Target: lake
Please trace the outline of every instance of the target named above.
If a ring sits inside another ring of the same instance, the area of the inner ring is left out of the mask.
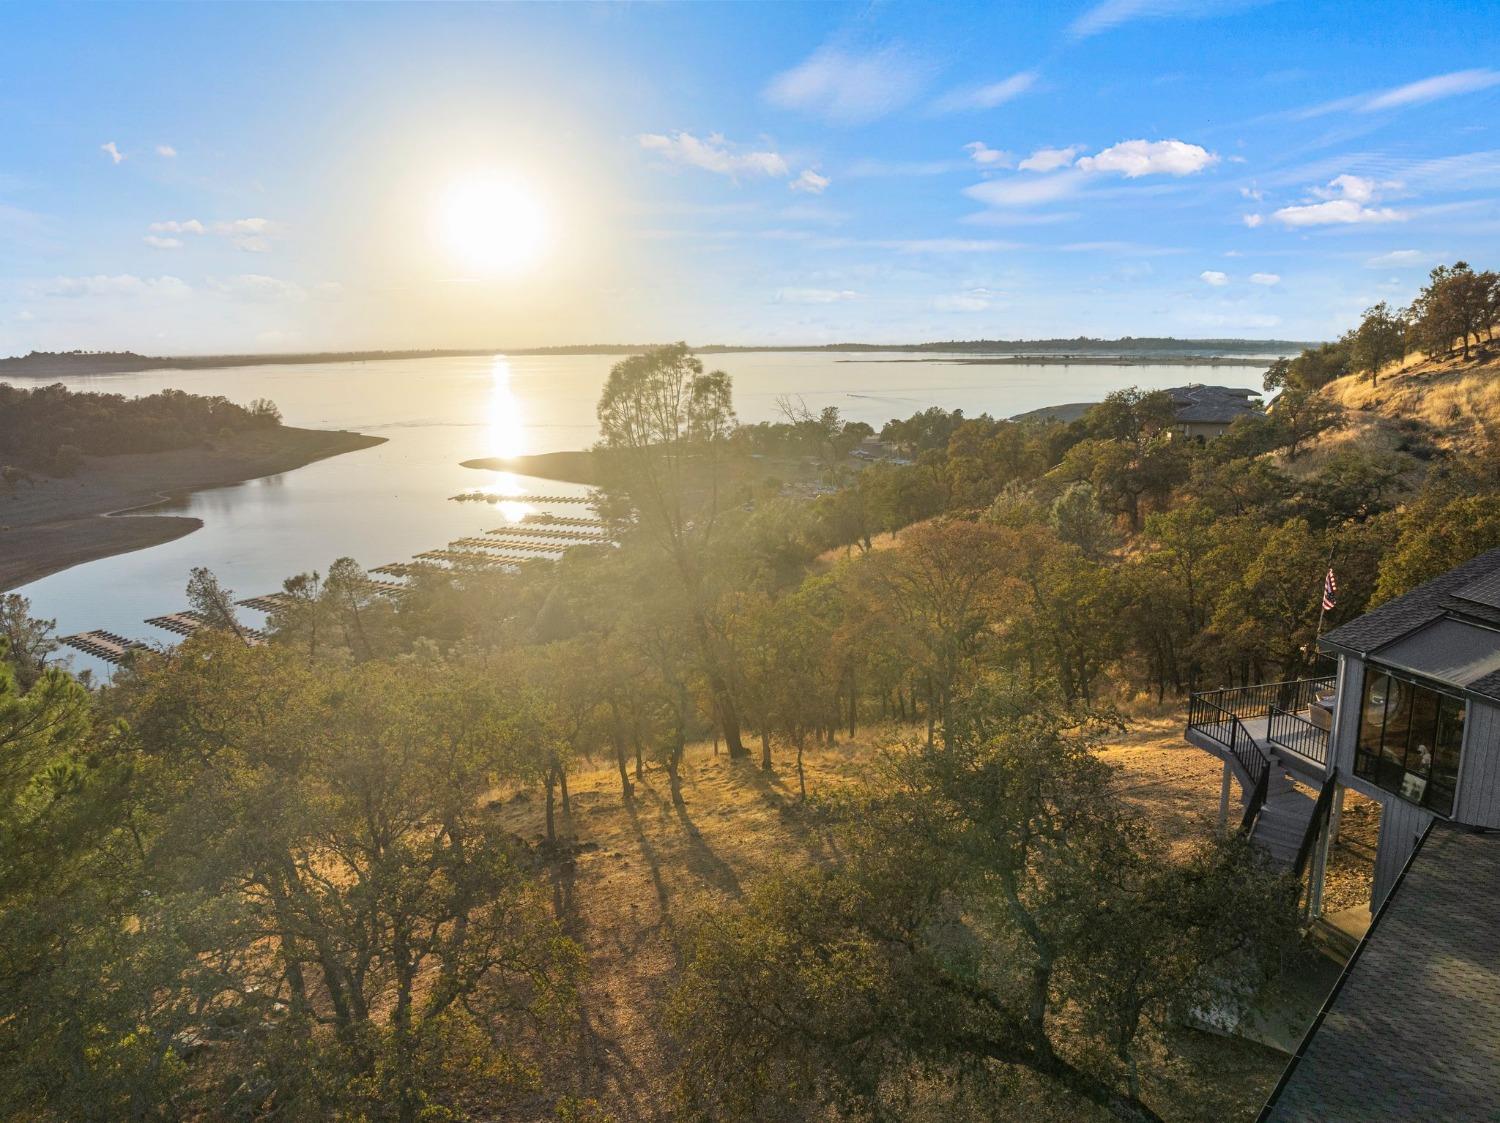
[[[525,495],[581,494],[585,489],[558,482],[459,467],[462,460],[584,448],[596,438],[595,405],[615,355],[468,357],[146,372],[61,379],[71,388],[139,395],[171,387],[246,403],[261,396],[276,401],[288,425],[355,430],[388,438],[379,446],[318,462],[278,476],[192,494],[157,509],[201,518],[202,529],[169,543],[76,566],[19,588],[38,616],[56,619],[60,634],[102,628],[150,642],[171,639],[143,620],[186,607],[185,586],[190,567],[206,564],[241,598],[271,592],[288,576],[351,555],[368,568],[400,560],[541,509],[578,515],[580,507],[527,504]],[[1197,381],[1258,387],[1262,368],[1155,365],[977,365],[928,355],[814,352],[710,354],[703,361],[733,375],[735,406],[742,421],[775,420],[781,396],[799,397],[814,411],[833,404],[847,418],[876,426],[933,405],[1002,417],[1062,402],[1096,400],[1121,387],[1165,388]],[[500,511],[487,504],[450,502],[448,496],[479,487],[517,496]],[[75,655],[75,666],[103,669],[95,660]]]

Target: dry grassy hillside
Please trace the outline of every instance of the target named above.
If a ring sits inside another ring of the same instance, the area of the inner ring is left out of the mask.
[[[1500,344],[1474,350],[1468,362],[1456,357],[1434,361],[1418,354],[1383,371],[1374,385],[1364,376],[1352,375],[1331,382],[1322,392],[1352,412],[1358,425],[1385,426],[1415,421],[1431,429],[1433,442],[1456,453],[1472,452],[1482,447],[1494,447],[1493,442],[1500,437]]]
[[[771,776],[752,765],[734,765],[702,744],[690,747],[683,768],[686,807],[671,805],[663,772],[649,769],[633,805],[623,804],[613,766],[584,767],[572,778],[573,814],[559,821],[569,840],[547,864],[554,909],[586,952],[591,968],[578,1005],[582,1031],[576,1048],[547,1074],[552,1089],[596,1101],[608,1118],[621,1122],[674,1119],[670,1090],[679,1062],[659,1012],[680,971],[676,935],[682,922],[703,905],[737,899],[753,881],[776,867],[838,860],[838,844],[821,822],[801,806],[790,758]],[[1121,795],[1176,841],[1204,837],[1216,820],[1219,771],[1213,759],[1181,740],[1181,714],[1151,714],[1102,753],[1119,771]],[[1171,1056],[1157,1056],[1147,1079],[1149,1098],[1166,1119],[1251,1119],[1284,1065],[1284,1056],[1256,1045],[1184,1030],[1174,1035]],[[809,793],[827,792],[865,776],[872,753],[909,735],[902,729],[863,730],[857,739],[806,753]],[[1098,1119],[1093,1108],[1045,1091],[1019,1079],[1013,1116],[1043,1121]],[[528,793],[500,794],[496,805],[507,826],[532,843],[541,841],[541,801]]]

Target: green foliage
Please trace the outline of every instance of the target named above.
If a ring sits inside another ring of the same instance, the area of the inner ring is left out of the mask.
[[[916,1073],[970,1093],[994,1115],[1003,1112],[1010,1071],[1021,1069],[1126,1118],[1156,1118],[1141,1098],[1134,1060],[1146,1042],[1171,1016],[1207,999],[1227,970],[1239,976],[1264,972],[1295,929],[1295,892],[1240,840],[1205,845],[1184,862],[1173,862],[1116,800],[1107,769],[1090,750],[1105,727],[1098,718],[1068,712],[1040,697],[985,686],[962,700],[936,743],[911,745],[882,759],[869,785],[833,806],[847,860],[839,866],[768,876],[741,903],[708,914],[693,934],[686,975],[673,1000],[672,1023],[688,1056],[680,1083],[688,1114],[703,1119],[884,1118],[898,1113],[903,1093]],[[1062,1010],[1075,1011],[1099,1050],[1072,1034],[1064,1051],[1054,1037]]]
[[[69,475],[81,465],[83,455],[103,456],[196,447],[230,433],[277,427],[281,418],[273,403],[260,399],[247,409],[219,396],[200,396],[173,389],[131,399],[117,394],[71,391],[60,383],[29,390],[0,382],[0,446],[19,465],[56,475]]]

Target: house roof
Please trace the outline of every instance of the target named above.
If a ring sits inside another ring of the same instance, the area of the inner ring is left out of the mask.
[[[1203,423],[1228,423],[1244,415],[1256,412],[1260,393],[1252,389],[1201,385],[1191,385],[1167,390],[1177,407],[1178,422]]]
[[[1422,660],[1427,669],[1402,663],[1391,664],[1500,702],[1500,665],[1485,670],[1487,653],[1500,655],[1500,604],[1490,603],[1500,601],[1500,549],[1491,550],[1323,635],[1321,646],[1387,662],[1387,653],[1393,659]],[[1442,650],[1438,631],[1425,632],[1431,625],[1444,620],[1465,624],[1468,628],[1444,630],[1443,635],[1462,645],[1463,655]],[[1430,638],[1402,644],[1420,633]]]
[[[1294,1123],[1330,1120],[1496,1120],[1500,1114],[1500,948],[1500,895],[1490,890],[1500,882],[1500,836],[1437,821],[1410,862],[1263,1111],[1261,1120]]]

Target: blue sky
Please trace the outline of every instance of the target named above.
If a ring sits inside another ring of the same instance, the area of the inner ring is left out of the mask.
[[[1437,261],[1500,262],[1500,4],[1088,0],[1044,5],[212,5],[0,6],[0,350],[125,347],[156,353],[358,347],[513,346],[592,341],[803,342],[1136,334],[1328,338],[1378,299],[1406,301]],[[522,187],[545,213],[546,247],[522,269],[477,271],[438,228],[451,185],[499,175]]]

